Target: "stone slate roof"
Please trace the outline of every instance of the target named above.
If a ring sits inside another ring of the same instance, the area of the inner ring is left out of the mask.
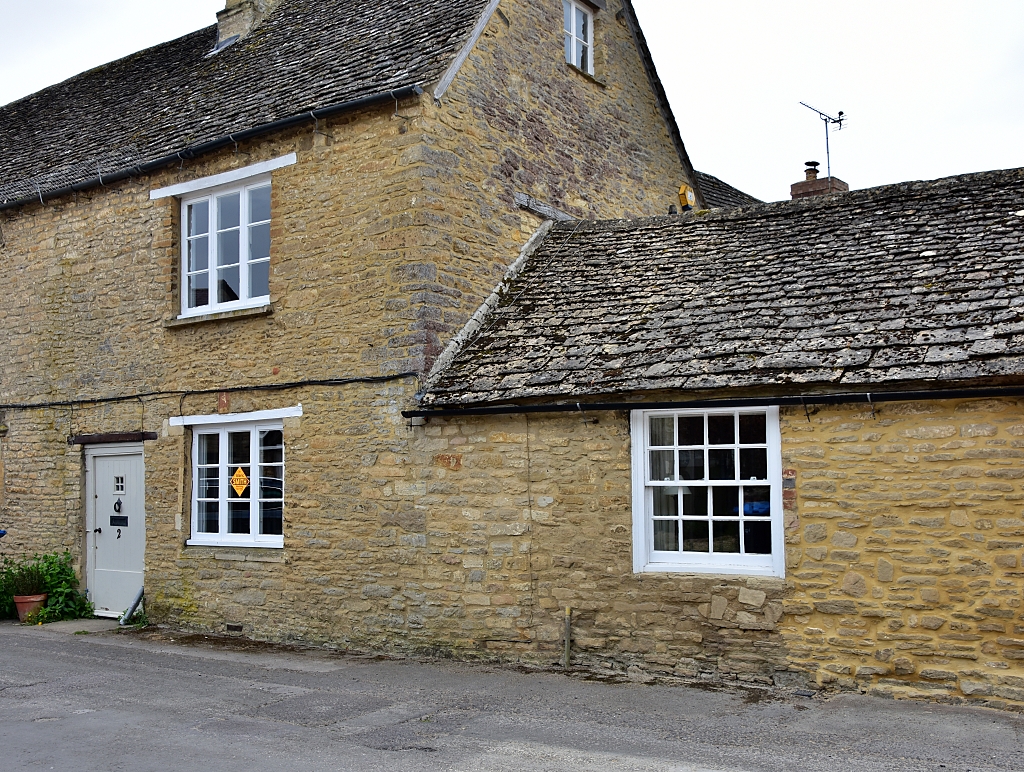
[[[535,398],[563,401],[591,395],[743,388],[779,395],[834,391],[869,391],[911,384],[922,387],[1024,381],[1024,168],[884,187],[835,196],[647,220],[556,224],[518,276],[510,280],[480,329],[428,383],[424,406],[500,403]]]
[[[696,175],[707,204],[710,208],[730,208],[756,205],[764,202],[729,185],[718,178],[706,173],[697,171]]]
[[[284,0],[249,37],[207,59],[218,38],[215,25],[87,72],[0,108],[0,204],[59,189],[142,164],[237,132],[321,108],[416,84],[423,85],[438,79],[467,40],[487,0]]]

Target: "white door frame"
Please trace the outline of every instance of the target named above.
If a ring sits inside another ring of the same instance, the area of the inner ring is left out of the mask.
[[[145,462],[144,443],[137,443],[118,443],[91,445],[85,447],[86,495],[86,557],[85,561],[86,585],[90,589],[95,586],[96,550],[96,536],[93,530],[97,527],[96,494],[96,457],[139,455],[143,462],[143,486],[145,481]],[[145,529],[145,508],[143,504],[143,526]]]

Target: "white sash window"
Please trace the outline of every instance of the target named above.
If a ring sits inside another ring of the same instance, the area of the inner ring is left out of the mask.
[[[223,426],[195,426],[193,437],[193,464],[192,545],[283,547],[284,461],[283,427],[278,421],[248,425],[235,423]]]
[[[181,318],[266,306],[270,301],[271,214],[271,172],[296,164],[296,154],[290,154],[211,176],[152,190],[150,194],[151,201],[174,196],[181,201]]]
[[[271,191],[270,180],[266,178],[244,186],[223,188],[209,194],[182,199],[182,244],[183,292],[182,315],[227,311],[269,303]]]
[[[659,411],[634,411],[632,418],[633,440],[633,475],[634,567],[637,572],[682,572],[784,576],[781,449],[777,406],[759,409]]]

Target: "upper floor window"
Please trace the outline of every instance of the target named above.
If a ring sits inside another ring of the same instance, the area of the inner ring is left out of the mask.
[[[183,275],[182,315],[232,310],[269,302],[271,193],[270,179],[264,178],[242,186],[220,188],[182,199],[183,249],[182,261]]]
[[[151,190],[150,199],[178,198],[181,209],[181,317],[187,317],[262,306],[269,303],[271,198],[271,172],[296,164],[296,153],[289,154],[214,175]]]
[[[784,571],[781,447],[777,407],[736,410],[633,411],[634,540],[634,567],[636,571],[663,571],[782,576]]]
[[[593,14],[582,5],[572,0],[563,0],[565,53],[566,61],[570,64],[592,75],[594,71],[593,66]]]

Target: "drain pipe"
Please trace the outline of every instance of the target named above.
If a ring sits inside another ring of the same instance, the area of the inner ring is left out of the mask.
[[[571,628],[571,608],[567,606],[565,609],[564,626],[564,646],[563,665],[564,669],[568,669],[570,665]]]
[[[144,587],[140,587],[140,588],[132,603],[119,620],[119,626],[127,626],[131,618],[142,600],[144,593]]]

